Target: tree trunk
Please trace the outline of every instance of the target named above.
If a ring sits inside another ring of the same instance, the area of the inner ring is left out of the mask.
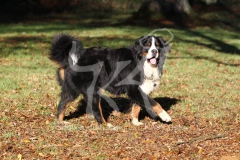
[[[185,15],[190,14],[191,10],[191,7],[188,0],[145,0],[142,4],[140,8],[137,13],[140,15],[144,16],[145,13],[145,17],[150,15],[151,14],[161,13],[165,16],[169,17],[170,16],[181,16]]]
[[[182,0],[182,7],[184,12],[188,14],[190,14],[191,10],[191,7],[188,0]]]
[[[217,0],[201,0],[208,5],[211,4],[217,3]]]

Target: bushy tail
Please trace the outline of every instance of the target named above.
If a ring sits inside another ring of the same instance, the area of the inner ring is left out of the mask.
[[[61,34],[59,35],[55,35],[50,49],[49,57],[52,61],[57,62],[60,66],[64,68],[69,65],[68,59],[69,57],[69,53],[72,48],[72,45],[74,41],[76,44],[76,51],[75,56],[79,56],[76,54],[80,54],[80,50],[82,49],[82,45],[76,38],[66,34]]]

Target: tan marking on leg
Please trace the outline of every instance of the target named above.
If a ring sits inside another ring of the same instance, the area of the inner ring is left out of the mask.
[[[160,104],[155,101],[156,103],[156,105],[152,106],[152,108],[157,115],[164,121],[166,122],[170,122],[171,120],[171,118],[166,111],[162,108]]]
[[[139,105],[134,104],[132,107],[132,118],[134,118],[138,119],[138,118],[141,108]]]
[[[65,71],[64,68],[60,68],[59,71],[60,78],[63,80],[65,79],[65,73],[64,75]]]
[[[152,108],[157,115],[163,111],[163,109],[160,104],[156,102],[158,104],[154,106],[152,106]]]
[[[137,126],[144,124],[141,122],[139,122],[138,118],[141,108],[139,105],[133,104],[132,109],[132,114],[131,112],[132,118],[132,123]]]
[[[98,105],[100,113],[101,118],[103,123],[106,124],[107,124],[106,120],[104,118],[101,105],[101,100],[99,98],[99,104]]]
[[[60,123],[63,122],[64,116],[65,118],[65,113],[67,109],[69,106],[69,104],[67,104],[64,109],[65,110],[61,110],[63,111],[59,114],[58,119],[58,120]]]

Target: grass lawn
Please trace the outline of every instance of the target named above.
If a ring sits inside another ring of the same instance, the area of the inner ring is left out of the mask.
[[[108,120],[115,128],[107,128],[98,124],[95,120],[86,115],[66,120],[71,123],[64,127],[58,125],[56,121],[56,113],[60,90],[55,75],[57,66],[47,58],[51,41],[54,34],[64,32],[75,36],[82,41],[85,47],[96,46],[102,46],[116,48],[132,45],[136,39],[149,33],[154,29],[162,28],[161,26],[157,27],[117,26],[107,26],[89,27],[78,23],[46,22],[22,23],[0,25],[0,129],[1,133],[0,140],[0,159],[108,159],[201,159],[240,158],[240,34],[233,30],[227,30],[222,27],[199,27],[192,29],[168,28],[174,35],[171,52],[168,56],[164,68],[164,73],[159,90],[151,95],[167,110],[172,119],[172,124],[167,124],[145,117],[141,117],[144,125],[135,127],[130,122],[129,114],[111,115]],[[77,109],[77,101],[72,103],[66,114],[68,115]],[[120,105],[127,105],[128,100],[124,97],[116,102]],[[167,33],[159,32],[158,34],[168,38]]]

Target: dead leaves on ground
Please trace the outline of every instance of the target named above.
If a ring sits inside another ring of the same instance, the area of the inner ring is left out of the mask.
[[[74,119],[70,119],[68,124],[64,127],[59,127],[55,120],[55,116],[51,114],[41,115],[41,111],[35,110],[34,112],[21,110],[12,108],[12,109],[0,113],[2,117],[9,117],[5,120],[1,118],[1,129],[2,133],[1,140],[1,158],[25,159],[34,158],[40,159],[55,158],[63,158],[70,159],[79,158],[86,159],[99,158],[141,159],[145,158],[152,159],[177,159],[181,158],[198,159],[217,159],[229,157],[239,157],[240,145],[240,123],[236,121],[234,116],[225,117],[221,120],[217,119],[208,120],[200,117],[193,116],[175,117],[172,124],[164,124],[158,121],[156,122],[149,118],[143,119],[144,125],[138,127],[131,125],[128,114],[118,114],[114,113],[110,119],[111,123],[114,124],[115,128],[108,128],[103,126],[99,126],[94,119],[90,119],[85,115]],[[50,107],[49,110],[55,111]]]

